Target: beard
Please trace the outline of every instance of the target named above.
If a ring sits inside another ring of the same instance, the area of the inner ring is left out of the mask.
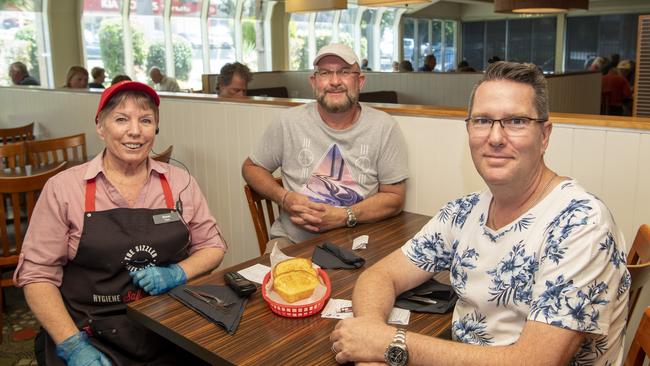
[[[321,93],[315,90],[314,94],[317,101],[321,107],[330,113],[339,113],[346,112],[353,108],[358,102],[358,93],[352,93],[347,89],[335,89],[333,90],[323,90]],[[331,92],[338,92],[341,91],[345,91],[346,98],[341,102],[333,102],[326,100],[327,94]]]

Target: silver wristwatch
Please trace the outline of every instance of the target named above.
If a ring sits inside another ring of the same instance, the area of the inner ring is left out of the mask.
[[[391,366],[403,366],[407,365],[408,361],[408,350],[406,344],[406,330],[402,328],[398,328],[395,335],[392,343],[390,343],[385,352],[384,357],[386,363]]]
[[[346,206],[346,207],[343,208],[346,210],[348,218],[347,218],[346,222],[346,226],[349,227],[353,227],[357,225],[357,219],[354,213],[351,208]]]

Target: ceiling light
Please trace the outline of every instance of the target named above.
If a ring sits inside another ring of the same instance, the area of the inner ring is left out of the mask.
[[[347,0],[286,0],[285,5],[285,10],[287,13],[300,12],[311,12],[331,10],[347,9]]]
[[[494,11],[500,13],[518,13],[533,14],[538,13],[542,14],[555,13],[562,13],[570,11],[568,10],[580,9],[587,10],[589,1],[587,0],[495,0],[494,5]]]
[[[396,6],[414,4],[430,3],[432,0],[358,0],[357,3],[360,6],[379,6],[377,7],[386,6]]]

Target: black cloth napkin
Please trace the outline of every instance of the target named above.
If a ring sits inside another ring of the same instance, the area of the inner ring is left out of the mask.
[[[186,285],[182,285],[170,290],[169,295],[206,318],[214,322],[222,327],[230,334],[234,334],[240,322],[248,298],[240,298],[229,286],[209,285],[192,286]],[[227,303],[232,302],[233,304],[223,309],[217,308],[206,303],[196,298],[184,291],[186,287],[216,296]]]
[[[439,282],[432,278],[424,283],[399,295],[396,300],[395,306],[405,309],[419,312],[438,313],[446,313],[452,310],[458,298],[455,292],[451,286]],[[437,303],[430,304],[408,298],[412,296],[417,296],[433,300]]]
[[[325,242],[324,244],[315,247],[312,257],[312,262],[318,264],[321,268],[328,269],[354,269],[362,267],[365,263],[365,259],[342,247],[335,245],[330,242]]]

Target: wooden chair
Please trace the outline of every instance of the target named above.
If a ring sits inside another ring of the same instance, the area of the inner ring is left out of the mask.
[[[2,304],[3,288],[13,286],[13,279],[1,277],[1,273],[14,270],[18,262],[22,247],[24,234],[33,211],[38,195],[48,179],[66,168],[67,162],[62,162],[53,169],[29,176],[7,177],[0,178],[0,195],[4,198],[0,200],[0,304]],[[21,219],[20,211],[22,206],[27,211],[26,222]],[[2,309],[0,307],[0,330],[3,322]],[[10,206],[6,205],[5,197],[9,197]],[[8,207],[12,209],[13,215],[8,215]],[[13,220],[7,221],[8,216],[13,216]],[[9,224],[13,221],[13,225]]]
[[[57,164],[65,161],[70,163],[69,165],[76,163],[82,163],[87,161],[87,155],[85,133],[80,134],[44,140],[27,141],[27,152],[30,164],[35,167],[51,164]]]
[[[650,352],[650,307],[648,307],[643,314],[634,338],[631,343],[625,362],[625,366],[643,366],[646,357]]]
[[[630,319],[635,307],[642,289],[645,284],[650,280],[650,225],[644,224],[639,228],[627,258],[627,267],[631,276],[630,297],[628,319]]]
[[[30,124],[20,127],[0,129],[0,143],[5,144],[15,142],[33,140],[34,138],[33,129],[34,131],[34,123],[30,123]]]
[[[26,146],[25,142],[18,142],[14,143],[8,143],[0,146],[0,168],[4,169],[9,168],[24,167],[26,164]]]
[[[173,150],[173,145],[170,145],[169,147],[160,153],[153,156],[151,157],[155,160],[166,163],[169,163]]]
[[[244,189],[255,230],[261,255],[265,254],[266,248],[266,243],[270,240],[269,229],[275,220],[275,215],[274,206],[273,201],[262,196],[252,189],[249,185],[245,185]],[[275,180],[279,185],[283,185],[281,178],[275,178]],[[278,206],[278,216],[280,209]],[[267,218],[268,216],[268,227],[267,224]]]

